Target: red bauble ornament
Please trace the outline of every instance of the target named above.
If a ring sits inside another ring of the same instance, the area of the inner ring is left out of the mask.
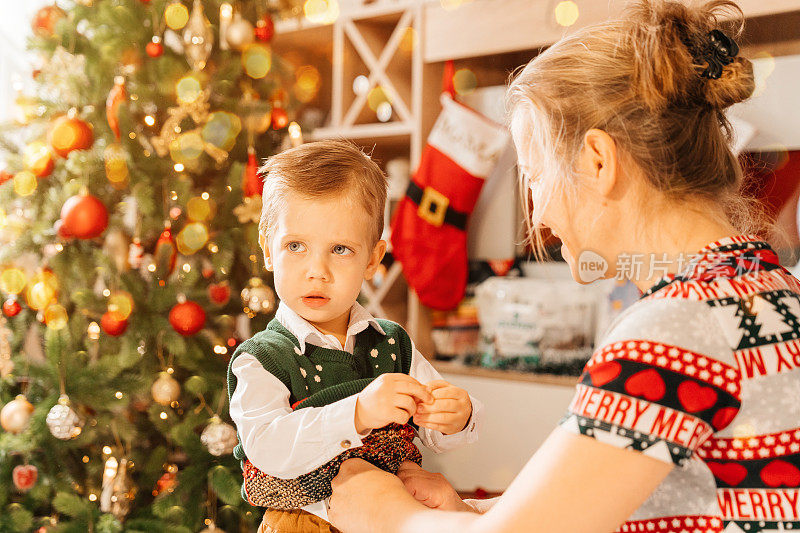
[[[18,301],[14,298],[8,298],[3,304],[3,311],[5,315],[9,317],[13,317],[20,313],[22,308]]]
[[[106,334],[113,336],[118,336],[122,334],[126,331],[128,325],[128,321],[117,313],[109,311],[101,316],[101,327]]]
[[[73,116],[68,115],[64,115],[55,119],[48,133],[48,140],[54,152],[65,159],[73,150],[84,150],[90,148],[93,143],[93,132],[91,126],[87,123]]]
[[[126,100],[127,96],[125,88],[125,79],[121,76],[114,77],[114,85],[108,94],[106,102],[106,113],[108,123],[117,140],[120,141],[119,116],[118,111],[121,104]]]
[[[152,58],[156,58],[162,55],[164,51],[164,48],[160,41],[160,37],[154,36],[151,41],[146,45],[145,50],[148,56]]]
[[[258,176],[258,164],[254,148],[249,146],[248,151],[248,160],[244,170],[243,183],[243,192],[245,197],[261,196],[263,191],[263,182],[260,176]]]
[[[275,106],[272,111],[271,119],[272,129],[279,130],[285,128],[289,122],[288,114],[285,109]]]
[[[256,21],[255,35],[256,39],[261,42],[270,42],[274,35],[274,23],[272,17],[268,14]]]
[[[44,37],[49,37],[53,36],[55,27],[58,21],[65,17],[65,12],[55,5],[43,7],[36,12],[32,20],[31,25],[33,31],[36,35]]]
[[[231,294],[231,289],[229,284],[226,280],[222,282],[211,284],[208,289],[209,299],[216,304],[221,305],[225,305],[229,301]]]
[[[96,197],[87,193],[70,197],[64,204],[61,211],[62,225],[60,231],[72,237],[80,239],[90,239],[100,236],[108,225],[108,212],[103,203]]]
[[[173,328],[182,335],[189,336],[198,332],[204,327],[206,316],[205,312],[201,306],[193,301],[188,300],[184,302],[176,304],[171,310],[169,314],[169,320]]]
[[[17,489],[23,492],[26,492],[34,486],[38,478],[38,468],[32,465],[17,465],[12,472],[12,479],[14,484]]]
[[[10,173],[4,170],[3,170],[1,171],[0,172],[0,185],[13,178],[13,174]]]

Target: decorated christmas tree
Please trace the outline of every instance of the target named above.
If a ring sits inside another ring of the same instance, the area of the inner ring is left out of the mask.
[[[273,19],[298,11],[298,5],[260,1],[229,3],[212,0],[77,0],[43,8],[35,15],[29,47],[41,59],[33,72],[36,90],[17,96],[17,119],[0,130],[0,286],[3,302],[0,336],[0,531],[145,531],[254,530],[261,514],[240,499],[240,467],[231,454],[237,435],[227,416],[225,369],[236,344],[264,327],[274,310],[275,296],[256,241],[261,187],[256,171],[260,159],[300,140],[300,125],[290,122],[300,103],[313,97],[307,78],[298,92],[297,68],[272,53]]]

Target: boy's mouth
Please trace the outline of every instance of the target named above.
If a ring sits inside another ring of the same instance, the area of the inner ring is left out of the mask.
[[[330,298],[324,296],[319,294],[313,294],[313,293],[302,297],[302,301],[306,306],[314,308],[318,308],[326,304],[330,299]]]

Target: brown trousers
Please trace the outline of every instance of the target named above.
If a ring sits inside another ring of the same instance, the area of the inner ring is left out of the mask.
[[[260,533],[341,533],[338,529],[334,528],[331,524],[315,515],[299,509],[286,511],[267,509],[257,532]]]

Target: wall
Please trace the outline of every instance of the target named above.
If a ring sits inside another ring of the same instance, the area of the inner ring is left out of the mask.
[[[478,487],[493,492],[503,491],[556,425],[565,412],[573,394],[573,387],[555,386],[508,380],[445,374],[444,379],[466,390],[484,404],[479,442],[454,451],[437,455],[423,448],[423,465],[427,470],[442,472],[457,490],[471,491]]]

